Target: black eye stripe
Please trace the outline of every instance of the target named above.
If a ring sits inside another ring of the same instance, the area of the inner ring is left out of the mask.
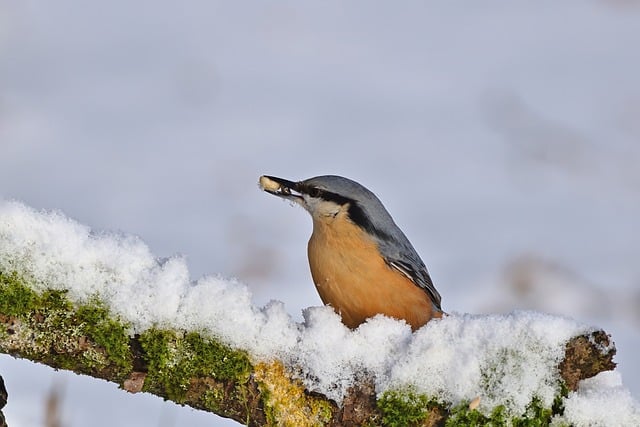
[[[349,203],[353,203],[353,200],[347,197],[328,191],[322,189],[317,187],[310,187],[304,188],[302,191],[311,197],[316,198],[320,198],[326,201],[330,201],[335,203],[339,205],[344,205]]]
[[[367,215],[357,202],[354,202],[349,205],[348,214],[349,212],[349,218],[357,225],[368,232],[369,234],[374,235],[384,240],[390,240],[389,235],[376,228]]]
[[[333,202],[339,205],[353,204],[354,203],[352,199],[331,192],[319,190],[319,194],[315,197],[320,197],[324,200]]]

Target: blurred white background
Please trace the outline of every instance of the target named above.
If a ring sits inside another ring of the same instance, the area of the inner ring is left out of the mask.
[[[640,5],[635,1],[427,2],[211,2],[0,0],[0,197],[17,199],[37,208],[56,209],[96,229],[138,234],[158,256],[185,254],[194,279],[206,273],[238,278],[250,287],[259,306],[271,299],[284,301],[293,318],[300,319],[300,308],[320,304],[308,272],[305,244],[312,226],[307,214],[258,191],[256,182],[263,172],[295,180],[322,174],[340,174],[361,182],[379,196],[427,263],[447,311],[483,313],[531,309],[567,315],[606,329],[617,343],[619,368],[634,396],[640,397],[640,266]],[[61,372],[1,355],[0,370],[10,394],[5,413],[11,427],[44,425],[46,394],[59,387],[63,426],[173,426],[236,425],[228,421],[141,394],[132,396],[105,382]]]

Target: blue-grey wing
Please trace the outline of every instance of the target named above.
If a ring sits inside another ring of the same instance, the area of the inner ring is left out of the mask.
[[[394,259],[386,259],[387,263],[393,268],[397,270],[403,274],[419,287],[427,292],[436,307],[441,311],[441,297],[439,293],[436,289],[428,272],[425,265],[421,262],[417,266],[413,263],[409,263],[402,260]]]

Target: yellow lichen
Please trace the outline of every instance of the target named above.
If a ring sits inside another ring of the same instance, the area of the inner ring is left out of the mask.
[[[275,361],[270,363],[260,363],[255,366],[254,376],[259,383],[265,398],[264,404],[269,424],[281,427],[294,427],[323,426],[331,419],[332,411],[329,403],[321,399],[313,397],[305,393],[304,386],[298,381],[291,379],[281,362]]]

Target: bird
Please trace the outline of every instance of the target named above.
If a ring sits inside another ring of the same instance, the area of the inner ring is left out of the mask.
[[[329,175],[318,176],[296,182],[263,174],[259,179],[259,187],[266,192],[300,205],[312,216],[313,230],[306,249],[312,278],[323,304],[333,307],[347,327],[354,329],[377,314],[403,320],[415,331],[432,319],[442,317],[441,298],[433,283],[426,266],[412,245],[375,194],[357,182],[341,176]]]

